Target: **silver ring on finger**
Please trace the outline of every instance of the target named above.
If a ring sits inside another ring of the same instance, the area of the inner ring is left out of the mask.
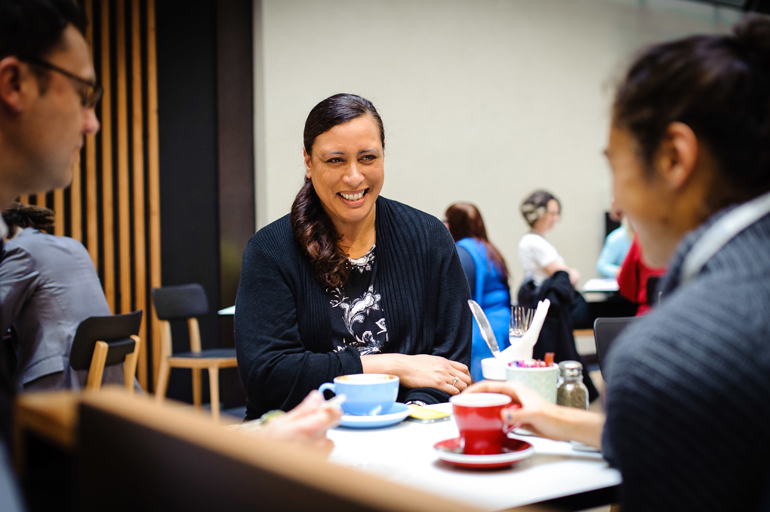
[[[457,382],[459,379],[459,377],[455,376],[453,381],[452,386],[456,386]]]

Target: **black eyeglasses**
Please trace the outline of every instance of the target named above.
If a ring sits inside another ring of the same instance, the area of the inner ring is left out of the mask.
[[[32,57],[25,57],[20,60],[57,72],[76,82],[82,86],[79,91],[82,106],[89,109],[93,108],[101,98],[104,92],[103,88],[94,81],[89,81],[46,61]]]

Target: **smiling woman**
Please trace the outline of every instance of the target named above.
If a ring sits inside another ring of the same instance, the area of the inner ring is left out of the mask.
[[[434,217],[379,195],[384,181],[385,140],[382,120],[371,102],[354,94],[337,94],[314,106],[305,123],[304,146],[305,182],[295,200],[290,214],[263,228],[250,240],[244,255],[236,305],[235,330],[239,370],[248,396],[247,416],[254,419],[269,409],[290,409],[310,391],[342,374],[383,373],[400,377],[399,401],[420,404],[442,402],[470,385],[471,317],[466,304],[471,294],[451,236],[443,224]]]

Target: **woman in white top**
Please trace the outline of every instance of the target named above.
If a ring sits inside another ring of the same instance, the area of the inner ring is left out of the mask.
[[[532,230],[523,236],[519,244],[519,254],[520,264],[525,273],[525,282],[530,279],[534,281],[535,286],[540,286],[544,280],[548,278],[556,272],[562,270],[569,274],[572,285],[576,285],[580,275],[577,270],[566,266],[564,260],[553,245],[544,236],[560,220],[560,203],[550,192],[539,190],[532,193],[521,205],[521,212]]]

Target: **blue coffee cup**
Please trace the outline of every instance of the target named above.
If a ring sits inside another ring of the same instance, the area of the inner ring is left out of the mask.
[[[393,375],[381,374],[355,374],[340,376],[334,379],[334,383],[324,383],[318,388],[322,393],[329,389],[337,395],[345,395],[346,399],[342,406],[343,411],[348,414],[359,416],[385,414],[391,409],[397,398],[399,387],[399,378]]]

